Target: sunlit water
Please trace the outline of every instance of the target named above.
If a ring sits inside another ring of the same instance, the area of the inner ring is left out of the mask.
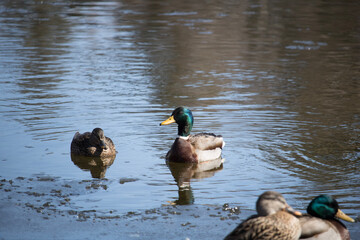
[[[70,144],[75,131],[90,131],[95,127],[101,127],[114,142],[118,151],[115,161],[104,173],[107,180],[108,189],[72,199],[80,208],[101,210],[114,209],[120,212],[156,207],[179,198],[178,188],[164,158],[176,136],[176,126],[158,126],[178,106],[188,106],[195,116],[194,133],[205,131],[223,135],[227,145],[223,151],[225,162],[222,169],[202,179],[193,179],[190,184],[195,204],[216,204],[233,203],[252,210],[257,196],[265,190],[276,190],[283,193],[294,207],[304,210],[310,199],[321,193],[331,194],[337,198],[345,212],[355,218],[359,216],[360,200],[359,160],[360,154],[360,47],[359,2],[312,2],[264,1],[248,2],[238,1],[201,3],[177,1],[53,1],[8,1],[0,2],[0,88],[0,126],[1,135],[0,178],[13,179],[17,177],[52,176],[61,181],[80,181],[92,178],[90,171],[82,170],[71,161]]]

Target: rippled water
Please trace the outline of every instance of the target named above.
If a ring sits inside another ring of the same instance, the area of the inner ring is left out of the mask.
[[[100,126],[116,145],[118,153],[112,165],[101,173],[110,180],[107,191],[78,196],[74,200],[78,206],[102,210],[113,209],[123,212],[154,207],[182,198],[171,172],[164,159],[177,133],[176,126],[159,127],[159,123],[167,118],[175,107],[183,105],[192,109],[195,118],[194,133],[205,131],[223,135],[226,143],[223,153],[226,162],[217,172],[191,179],[191,202],[195,204],[212,204],[235,203],[252,210],[257,196],[265,190],[276,190],[283,193],[294,207],[304,210],[310,199],[321,193],[335,195],[346,213],[355,218],[359,216],[360,200],[359,160],[360,156],[360,30],[360,3],[335,1],[290,2],[286,1],[141,1],[4,1],[0,2],[0,88],[0,124],[1,138],[0,177],[7,179],[22,177],[28,178],[39,175],[55,177],[67,181],[92,179],[91,172],[73,163],[70,156],[70,143],[75,131],[89,131]],[[359,234],[360,228],[356,224],[348,224],[351,231]]]

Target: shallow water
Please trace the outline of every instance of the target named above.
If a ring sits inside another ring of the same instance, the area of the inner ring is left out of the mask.
[[[71,139],[76,131],[84,132],[100,126],[115,143],[118,153],[113,163],[93,176],[105,176],[106,189],[100,188],[71,197],[71,208],[123,213],[159,207],[169,201],[205,205],[235,204],[244,209],[253,209],[257,196],[267,189],[282,192],[293,207],[304,211],[311,198],[324,192],[336,197],[344,211],[354,218],[359,218],[360,198],[359,168],[360,164],[360,46],[359,3],[338,1],[322,2],[254,1],[210,1],[204,2],[180,1],[20,1],[6,0],[0,2],[0,130],[2,138],[0,162],[0,178],[10,181],[19,177],[27,179],[46,177],[65,184],[93,180],[89,167],[78,166],[71,160],[70,149]],[[191,179],[191,190],[186,196],[180,191],[164,158],[178,132],[175,125],[159,127],[159,123],[167,118],[174,108],[181,105],[189,107],[195,116],[194,133],[205,131],[223,135],[226,145],[223,152],[224,164],[217,171]],[[360,226],[355,224],[347,224],[353,236],[360,236]]]

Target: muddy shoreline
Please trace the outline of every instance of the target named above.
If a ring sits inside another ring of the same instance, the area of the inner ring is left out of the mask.
[[[107,239],[215,239],[221,239],[242,220],[254,212],[248,211],[240,211],[239,207],[226,204],[220,205],[173,205],[167,202],[157,208],[123,212],[111,208],[106,211],[94,209],[84,209],[73,204],[72,198],[81,195],[85,195],[95,191],[107,190],[107,185],[102,181],[97,180],[73,181],[67,182],[52,177],[38,176],[33,178],[24,178],[20,177],[13,180],[0,179],[1,202],[0,207],[0,239],[92,239],[96,238]]]
[[[169,203],[162,204],[157,208],[136,210],[130,209],[124,212],[102,206],[102,210],[82,208],[73,203],[73,198],[82,195],[86,195],[95,191],[104,191],[108,189],[106,182],[109,180],[96,180],[68,181],[46,176],[36,176],[32,178],[19,177],[13,180],[1,179],[0,184],[1,197],[0,212],[0,239],[92,239],[96,238],[107,239],[221,239],[235,227],[241,221],[255,212],[251,210],[241,209],[235,205],[225,203],[221,205],[201,205],[197,204],[183,205],[173,205]],[[351,233],[352,239],[360,238],[360,233],[355,227],[356,223],[352,225],[347,224]]]

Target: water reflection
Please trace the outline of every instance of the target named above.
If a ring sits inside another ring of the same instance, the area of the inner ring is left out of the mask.
[[[194,203],[195,199],[194,200],[193,192],[191,188],[191,179],[200,179],[209,178],[215,175],[215,173],[220,171],[223,169],[223,165],[224,159],[220,158],[214,160],[197,163],[181,163],[166,161],[168,167],[177,184],[178,188],[178,196],[179,196],[178,200],[174,201],[173,204],[183,205],[190,204]]]
[[[2,33],[7,41],[9,56],[5,58],[9,68],[12,72],[9,79],[13,80],[17,85],[18,96],[8,100],[15,101],[18,109],[13,109],[17,112],[7,113],[26,126],[36,139],[52,140],[57,138],[62,134],[58,132],[65,128],[56,121],[61,117],[64,105],[69,100],[64,100],[67,96],[66,90],[60,90],[64,75],[68,72],[63,65],[64,60],[63,56],[70,51],[66,48],[69,38],[71,25],[64,15],[58,13],[64,11],[64,4],[53,4],[43,1],[4,1],[4,6],[7,13],[6,21],[11,22],[10,27],[6,24],[2,25]],[[13,40],[10,36],[16,36]]]
[[[89,170],[93,178],[100,178],[98,179],[104,178],[107,170],[113,163],[116,157],[117,156],[103,157],[93,157],[81,156],[73,154],[71,154],[71,159],[75,165],[84,170]]]
[[[358,32],[360,4],[356,1],[289,2],[285,0],[267,1],[225,1],[209,0],[206,5],[200,1],[121,0],[111,1],[75,1],[3,0],[0,4],[0,63],[1,67],[0,125],[8,141],[2,145],[5,155],[1,162],[4,176],[17,177],[19,169],[25,168],[24,174],[43,172],[51,174],[69,173],[63,157],[68,158],[68,140],[78,126],[86,127],[100,124],[113,132],[114,140],[119,140],[123,156],[130,160],[124,165],[111,167],[131,177],[140,176],[146,187],[128,188],[126,194],[140,197],[145,189],[161,196],[167,193],[168,171],[154,166],[167,142],[169,147],[173,140],[167,129],[157,129],[153,123],[162,120],[163,113],[184,104],[194,110],[197,123],[194,132],[206,129],[221,133],[229,144],[224,152],[227,159],[226,170],[205,182],[212,186],[219,176],[217,197],[209,199],[206,190],[197,192],[197,202],[215,203],[240,201],[252,207],[253,198],[266,188],[283,190],[302,202],[306,202],[316,194],[329,193],[337,196],[354,217],[359,208],[359,186],[360,151],[359,147],[360,111],[358,102],[360,90],[359,36]],[[191,172],[189,168],[188,191],[179,192],[179,198],[191,203],[194,199],[190,186]],[[42,169],[26,169],[28,155]],[[107,164],[94,161],[82,161],[84,166]],[[164,191],[148,187],[148,183],[164,187]],[[21,146],[37,146],[22,152]],[[119,208],[127,206],[125,202]]]

